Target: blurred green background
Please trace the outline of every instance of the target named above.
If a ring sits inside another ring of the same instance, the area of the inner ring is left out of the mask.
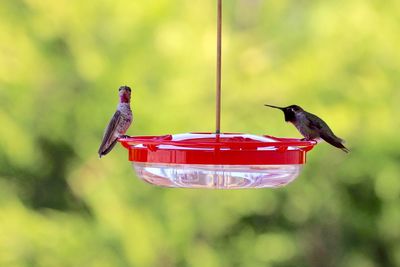
[[[128,135],[151,135],[214,130],[215,38],[215,0],[165,0],[143,1],[115,0],[0,0],[0,267],[21,266],[144,266],[260,266],[295,267],[338,266],[351,267],[400,266],[400,142],[398,137],[400,109],[400,0],[355,0],[317,1],[293,0],[224,0],[223,81],[222,131],[300,137],[294,127],[284,122],[281,112],[263,107],[264,103],[283,105],[297,104],[322,117],[347,144],[351,151],[348,155],[322,142],[310,153],[303,173],[295,182],[282,189],[227,191],[166,189],[154,187],[137,180],[127,159],[127,151],[118,145],[111,154],[99,161],[97,151],[105,127],[116,108],[118,86],[126,84],[132,86],[135,121]]]

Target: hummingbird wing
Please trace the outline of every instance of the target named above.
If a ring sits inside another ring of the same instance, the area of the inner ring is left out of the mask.
[[[330,128],[322,119],[315,115],[307,112],[308,127],[311,129],[320,133],[324,131],[328,132],[327,133],[332,135],[335,136],[333,132]],[[340,139],[339,137],[338,139]]]
[[[319,132],[319,136],[325,141],[333,146],[334,146],[344,151],[344,152],[348,153],[349,151],[343,144],[344,141],[340,138],[336,136],[326,123],[320,118],[314,114],[308,113],[308,124],[310,128],[314,130]]]
[[[114,147],[116,144],[118,139],[116,137],[115,140],[103,151],[102,151],[101,155],[99,152],[99,155],[100,157],[105,155],[109,153]]]
[[[98,153],[100,157],[104,156],[105,155],[111,151],[111,150],[115,145],[118,137],[115,135],[116,129],[122,118],[121,111],[117,110],[112,118],[105,131],[102,142],[99,149]]]

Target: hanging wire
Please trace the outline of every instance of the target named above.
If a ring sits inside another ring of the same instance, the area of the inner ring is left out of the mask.
[[[217,59],[216,80],[216,134],[220,134],[221,114],[221,61],[222,33],[222,0],[218,0],[217,23]]]

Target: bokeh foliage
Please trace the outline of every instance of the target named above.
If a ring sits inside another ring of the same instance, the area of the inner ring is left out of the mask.
[[[136,179],[127,160],[126,152],[121,146],[100,161],[96,153],[105,126],[114,111],[117,101],[117,88],[124,84],[132,86],[135,123],[129,131],[130,135],[176,133],[194,131],[212,131],[214,126],[215,42],[215,1],[162,0],[146,1],[112,0],[1,0],[0,8],[0,266],[249,266],[340,266],[349,267],[400,266],[400,142],[398,137],[400,110],[400,0],[355,0],[317,1],[291,0],[224,0],[223,98],[222,127],[224,131],[283,136],[300,136],[293,127],[284,123],[282,113],[262,107],[264,103],[280,105],[298,104],[324,118],[337,134],[345,139],[352,152],[348,155],[323,143],[314,149],[301,176],[290,186],[276,190],[212,191],[155,188]]]

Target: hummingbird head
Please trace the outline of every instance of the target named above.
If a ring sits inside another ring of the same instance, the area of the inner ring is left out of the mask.
[[[130,103],[131,93],[131,88],[127,86],[122,86],[119,88],[119,92],[120,102],[123,103]]]
[[[296,119],[296,114],[300,113],[304,111],[300,106],[295,105],[291,105],[287,107],[279,107],[271,105],[265,104],[265,106],[266,106],[282,110],[284,114],[286,123],[287,122],[294,122]]]

